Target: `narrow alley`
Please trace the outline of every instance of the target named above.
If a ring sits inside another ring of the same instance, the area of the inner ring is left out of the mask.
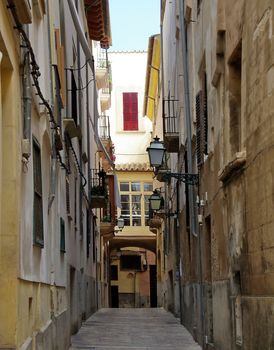
[[[116,309],[118,308],[109,309],[103,308],[90,317],[82,326],[77,334],[72,337],[72,346],[70,350],[88,349],[97,350],[119,349],[150,350],[168,350],[198,350],[202,348],[195,342],[190,334],[173,315],[162,308],[130,308]]]
[[[274,350],[274,34],[274,0],[0,0],[0,350],[156,349],[161,350]]]

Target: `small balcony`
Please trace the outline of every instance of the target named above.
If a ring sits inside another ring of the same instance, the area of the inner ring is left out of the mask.
[[[101,107],[101,111],[104,112],[110,108],[111,104],[111,84],[109,80],[108,83],[106,87],[102,88],[101,93],[100,99]]]
[[[105,115],[101,115],[98,120],[98,133],[102,143],[104,146],[108,154],[110,159],[115,162],[114,147],[110,135],[110,128],[109,117]],[[102,152],[100,152],[100,156],[102,160],[102,165],[103,169],[107,172],[111,170],[111,166],[106,158],[105,154]]]
[[[90,193],[90,204],[91,208],[104,208],[106,205],[108,196],[106,186],[106,174],[103,170],[95,169],[91,169],[90,172],[90,182],[91,186]]]
[[[163,100],[163,115],[164,137],[164,144],[168,152],[173,153],[175,153],[179,151],[179,143],[178,120],[178,100],[174,99],[169,96],[168,98]]]
[[[99,136],[102,142],[106,145],[111,141],[110,134],[110,127],[109,116],[105,115],[101,115],[98,120],[98,130]]]
[[[98,90],[103,88],[107,86],[109,78],[109,72],[110,72],[108,59],[107,54],[107,50],[103,50],[101,49],[99,53],[96,65],[95,73],[96,77],[97,88]]]
[[[107,199],[105,203],[105,206],[101,209],[100,210],[100,233],[104,238],[105,239],[109,239],[113,237],[114,233],[114,229],[116,225],[117,215],[115,201],[115,195],[114,176],[112,175],[107,175],[106,178],[106,184],[105,182],[106,187]]]

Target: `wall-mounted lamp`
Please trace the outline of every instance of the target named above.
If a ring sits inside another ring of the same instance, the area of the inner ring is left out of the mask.
[[[149,201],[150,207],[153,211],[157,211],[160,210],[161,207],[163,202],[163,199],[160,194],[158,190],[156,188],[153,192],[153,194],[149,197]]]
[[[124,227],[124,219],[120,217],[117,219],[117,225],[120,231],[122,231],[122,230]]]
[[[178,213],[173,213],[159,212],[162,209],[163,209],[164,203],[164,199],[160,194],[160,193],[159,189],[155,189],[153,192],[153,194],[149,197],[149,201],[150,207],[153,212],[157,212],[159,213],[156,214],[160,216],[169,217],[176,216],[177,214]]]
[[[124,219],[121,217],[120,216],[117,220],[116,224],[117,224],[114,229],[114,235],[118,234],[117,233],[122,231],[124,227]]]
[[[180,173],[173,173],[168,170],[167,171],[162,169],[161,168],[166,150],[162,141],[159,141],[159,138],[156,136],[152,142],[151,142],[149,147],[146,150],[148,153],[151,167],[154,167],[155,171],[153,171],[157,174],[160,170],[161,171],[162,179],[165,181],[169,181],[172,177],[177,179],[178,180],[190,185],[197,185],[199,181],[199,179],[198,174]]]

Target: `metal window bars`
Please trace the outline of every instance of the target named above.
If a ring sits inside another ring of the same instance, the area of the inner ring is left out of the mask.
[[[110,138],[110,127],[109,116],[103,115],[101,115],[98,120],[98,125],[99,137],[103,140],[109,140]]]

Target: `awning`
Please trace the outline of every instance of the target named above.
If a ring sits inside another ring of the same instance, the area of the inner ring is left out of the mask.
[[[110,19],[109,8],[109,4],[108,0],[85,0],[85,6],[90,39],[97,41],[100,41],[101,47],[107,49],[112,44],[111,39]]]
[[[153,120],[157,104],[158,87],[159,83],[160,67],[160,34],[151,36],[149,39],[148,56],[147,62],[146,81],[145,87],[144,106],[143,115],[148,117],[149,119]]]

